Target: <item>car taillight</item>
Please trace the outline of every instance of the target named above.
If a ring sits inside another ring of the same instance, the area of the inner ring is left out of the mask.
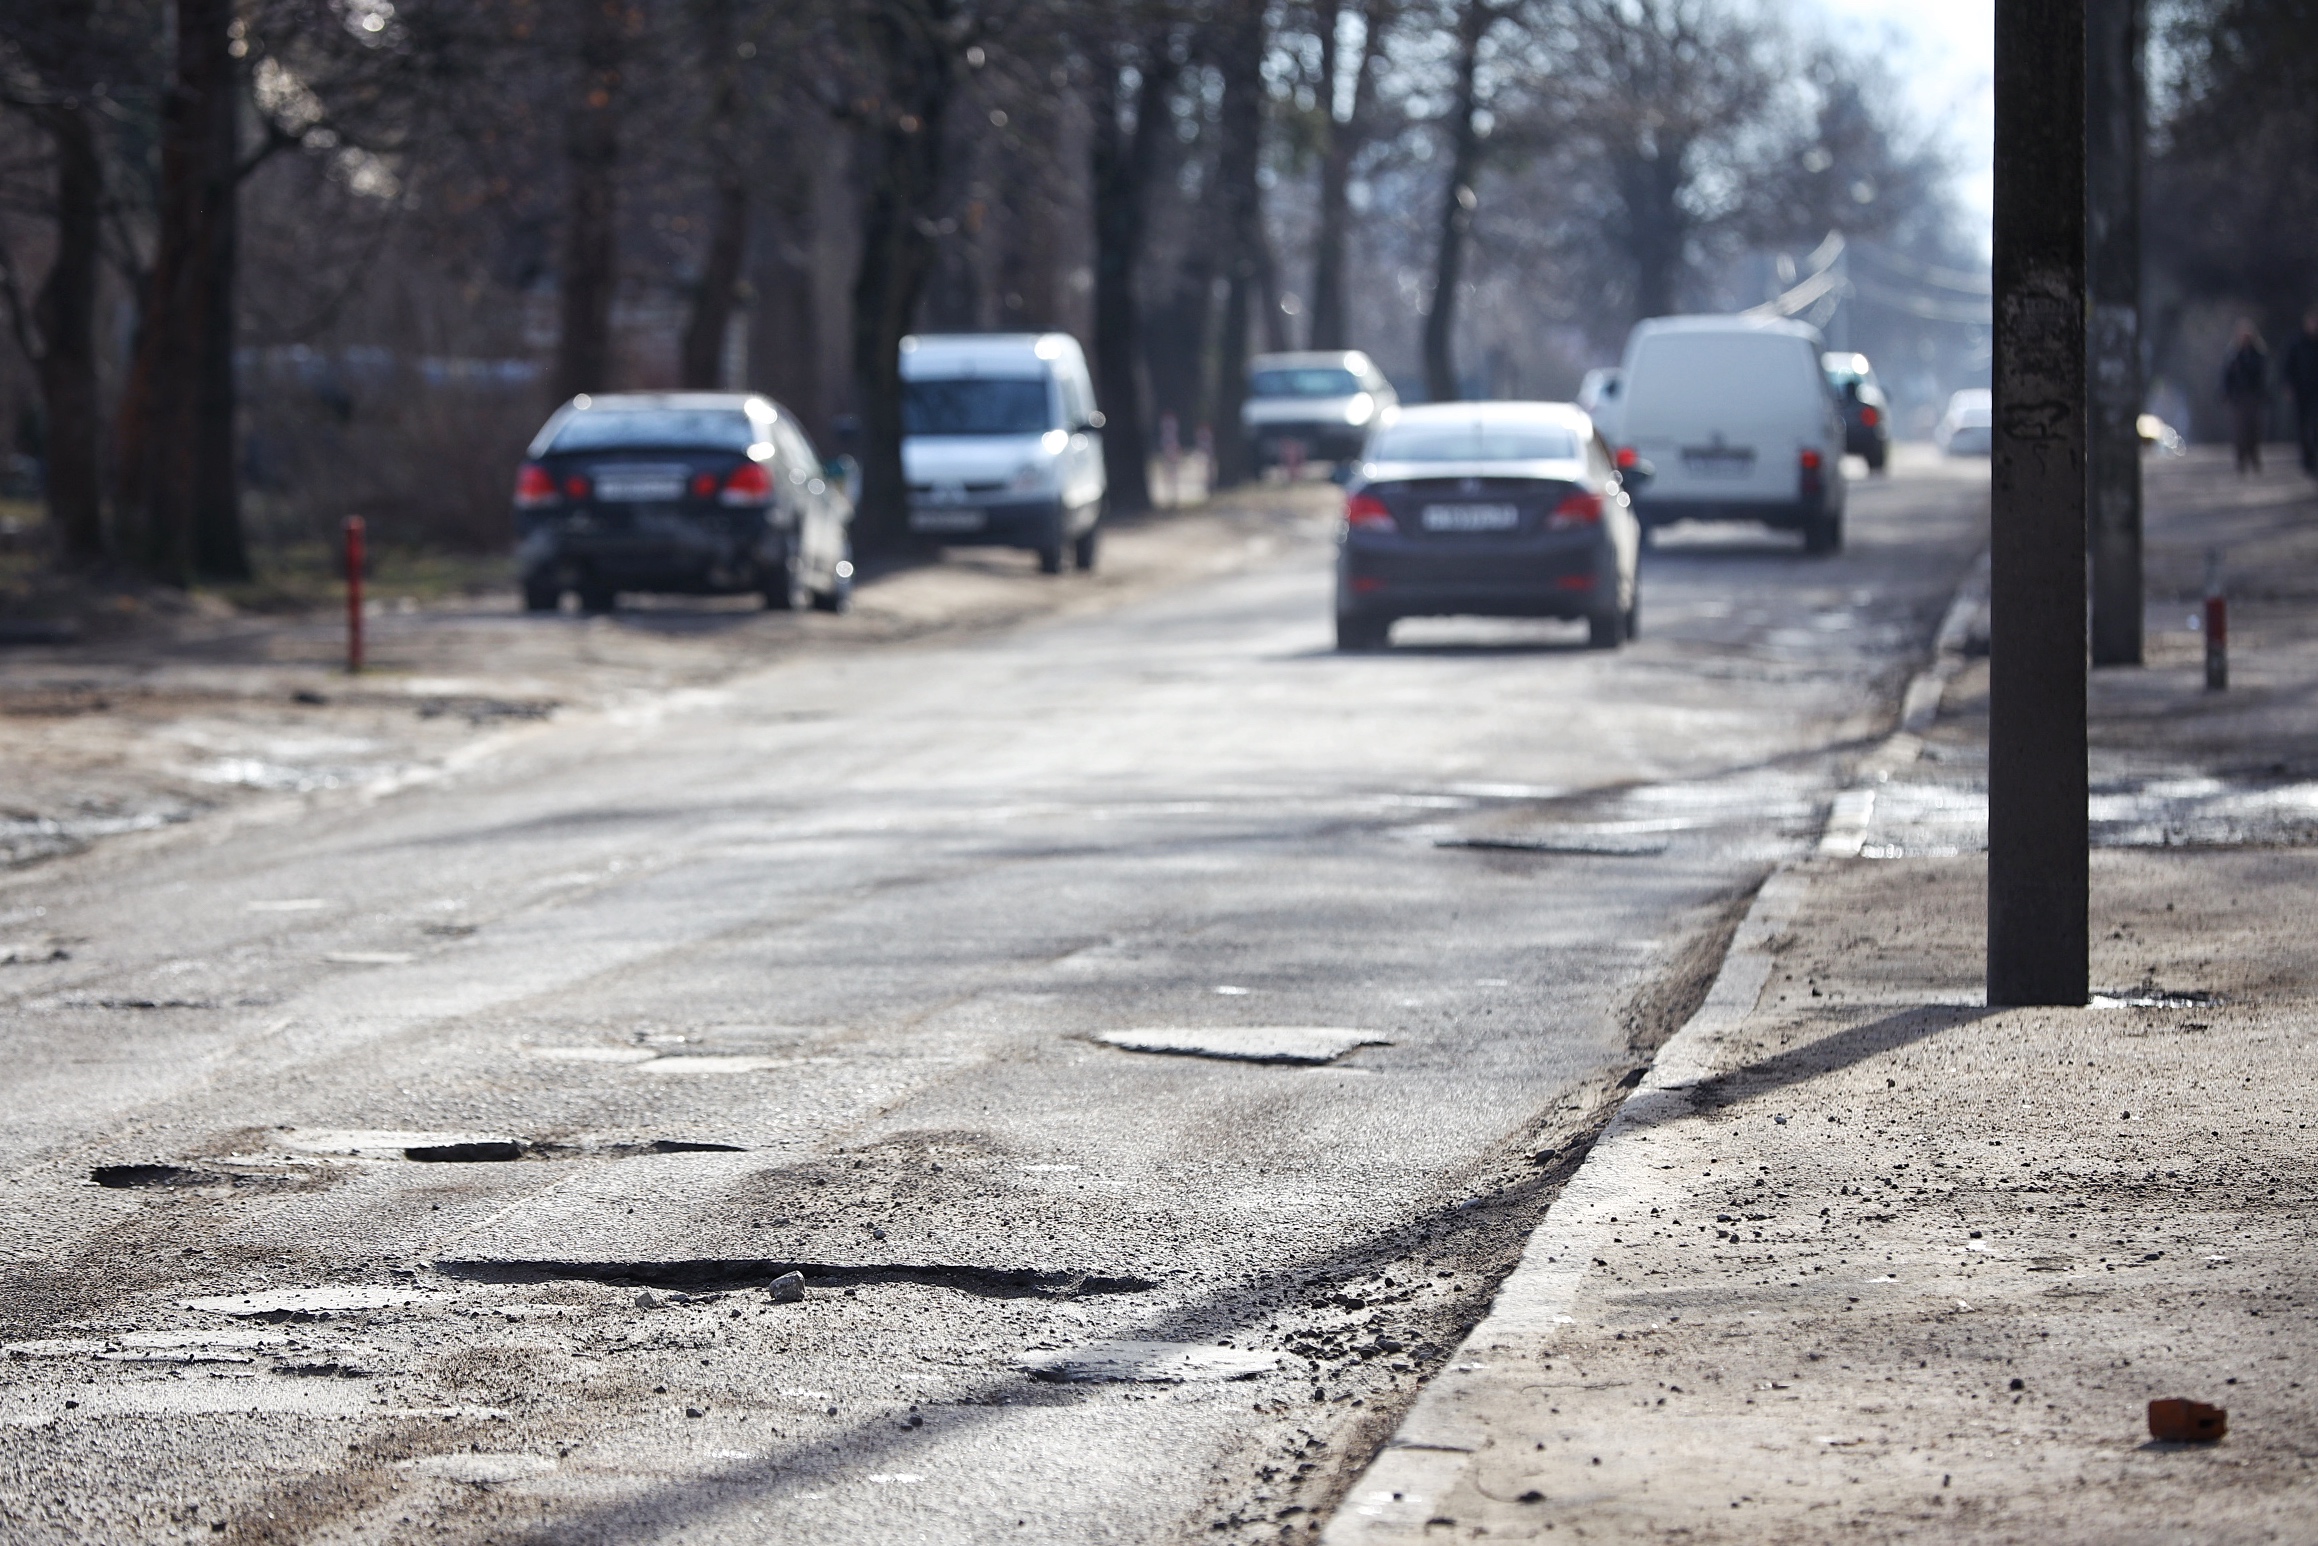
[[[565,478],[563,486],[564,492],[567,497],[574,500],[583,500],[590,497],[592,489],[591,480],[584,475],[575,474]]]
[[[739,506],[756,506],[770,504],[773,492],[772,478],[763,464],[745,461],[729,475],[718,498],[723,504]]]
[[[520,468],[514,494],[514,503],[519,508],[536,508],[556,503],[561,497],[554,478],[546,469],[535,463],[526,463]]]
[[[1877,426],[1880,421],[1880,415],[1879,410],[1872,406],[1862,408],[1861,419],[1864,426],[1871,429]]]
[[[1348,497],[1345,518],[1347,528],[1386,531],[1395,529],[1396,523],[1384,502],[1372,495],[1361,493]]]
[[[690,484],[691,496],[697,499],[705,499],[713,497],[718,491],[719,481],[715,473],[704,471],[694,476]]]
[[[1566,497],[1552,512],[1548,521],[1549,528],[1560,529],[1583,525],[1599,525],[1602,516],[1603,502],[1600,495],[1580,490]]]
[[[1631,471],[1639,464],[1638,450],[1630,445],[1617,449],[1615,459],[1617,467],[1622,471]]]
[[[1806,497],[1815,497],[1822,492],[1821,471],[1822,455],[1816,448],[1805,448],[1800,453],[1800,491]]]
[[[1804,449],[1800,454],[1800,465],[1806,471],[1815,471],[1820,468],[1822,461],[1821,453],[1815,449]]]

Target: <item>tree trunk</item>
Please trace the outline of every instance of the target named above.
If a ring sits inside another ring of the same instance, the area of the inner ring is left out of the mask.
[[[1238,0],[1224,23],[1219,64],[1224,86],[1218,121],[1220,143],[1217,161],[1218,203],[1223,226],[1227,290],[1216,364],[1213,432],[1216,461],[1214,486],[1223,487],[1245,481],[1255,472],[1253,452],[1240,417],[1246,394],[1246,368],[1250,315],[1262,282],[1261,188],[1258,179],[1265,90],[1261,70],[1266,39],[1263,0]]]
[[[1688,227],[1680,204],[1687,145],[1661,142],[1651,153],[1632,147],[1619,156],[1618,175],[1621,197],[1628,214],[1630,255],[1634,266],[1636,320],[1672,314],[1675,310]]]
[[[103,179],[93,122],[86,107],[56,105],[41,116],[57,154],[57,240],[54,261],[33,305],[41,352],[36,362],[46,420],[46,491],[51,517],[62,536],[64,557],[79,564],[100,560],[107,551],[102,517],[101,422],[95,329]]]
[[[560,279],[561,318],[554,386],[560,398],[607,390],[612,380],[612,311],[617,285],[617,199],[623,10],[620,0],[577,0],[579,68],[576,96],[566,120],[565,145],[568,173],[564,262]]]
[[[680,380],[688,388],[710,390],[723,386],[724,345],[736,304],[744,264],[748,223],[748,188],[739,153],[740,94],[732,22],[733,0],[705,0],[702,9],[702,52],[715,88],[706,136],[708,157],[715,170],[715,202],[707,251],[680,349]]]
[[[862,497],[854,528],[856,545],[866,550],[899,548],[908,542],[907,492],[902,460],[903,429],[899,342],[907,333],[936,254],[926,223],[939,192],[942,120],[955,85],[956,62],[948,32],[953,0],[887,0],[860,19],[867,57],[875,62],[886,89],[862,128],[861,163],[867,182],[860,255],[852,297],[852,357],[856,403],[862,434]]]
[[[177,0],[173,37],[174,79],[163,106],[160,140],[160,185],[155,247],[122,414],[123,511],[135,524],[121,547],[152,579],[187,586],[195,574],[195,510],[202,461],[196,445],[209,424],[202,398],[217,385],[204,363],[213,341],[211,313],[220,295],[213,267],[228,250],[220,244],[218,205],[233,196],[233,167],[215,165],[219,115],[232,119],[233,61],[228,50],[233,0]]]
[[[1148,35],[1136,57],[1140,75],[1132,130],[1121,128],[1117,87],[1121,61],[1108,57],[1099,62],[1092,106],[1095,118],[1091,159],[1096,250],[1093,328],[1098,390],[1106,413],[1103,441],[1110,509],[1135,514],[1149,509],[1147,416],[1142,387],[1142,334],[1138,281],[1145,240],[1149,188],[1158,163],[1163,134],[1173,126],[1166,104],[1177,74],[1164,32]]]
[[[748,386],[768,392],[803,423],[827,453],[829,416],[824,383],[819,271],[817,263],[816,159],[834,149],[818,117],[791,127],[763,171],[753,267],[755,298],[749,313]]]
[[[1337,68],[1335,35],[1342,0],[1330,0],[1323,13],[1323,78],[1328,116],[1328,137],[1321,165],[1308,340],[1312,349],[1341,349],[1350,347],[1346,307],[1347,255],[1351,217],[1348,194],[1352,162],[1366,143],[1383,37],[1391,19],[1386,0],[1368,0],[1363,9],[1364,31],[1349,116],[1339,123],[1334,117],[1334,86]]]
[[[199,45],[211,53],[206,72],[213,84],[204,131],[207,152],[209,220],[202,249],[204,295],[196,382],[193,388],[194,453],[191,519],[194,569],[200,577],[211,580],[244,581],[252,576],[242,524],[236,359],[237,327],[239,106],[238,67],[230,52],[231,37],[225,25],[203,33]]]
[[[1457,294],[1470,227],[1477,200],[1474,184],[1480,170],[1482,146],[1476,123],[1478,63],[1481,43],[1498,16],[1488,0],[1465,0],[1459,16],[1456,84],[1449,119],[1451,146],[1449,173],[1441,208],[1433,291],[1424,327],[1423,352],[1428,397],[1435,402],[1456,401],[1462,394],[1453,355]]]

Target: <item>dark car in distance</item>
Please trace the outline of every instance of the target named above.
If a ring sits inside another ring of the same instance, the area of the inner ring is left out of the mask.
[[[580,395],[556,410],[531,443],[513,495],[524,606],[537,613],[556,610],[564,594],[575,592],[584,611],[610,611],[621,592],[761,595],[770,608],[842,611],[849,605],[853,573],[849,534],[852,509],[840,475],[821,461],[793,415],[759,394],[689,392]]]
[[[1866,355],[1846,352],[1826,352],[1821,358],[1831,389],[1835,392],[1843,412],[1847,454],[1862,456],[1872,472],[1883,472],[1887,465],[1891,435],[1889,401]]]
[[[1572,404],[1474,401],[1397,409],[1373,433],[1348,488],[1337,562],[1336,638],[1341,651],[1383,647],[1393,621],[1410,616],[1470,615],[1583,620],[1591,648],[1612,649],[1638,632],[1640,528],[1625,486],[1648,477],[1640,466],[1624,474],[1587,414]]]

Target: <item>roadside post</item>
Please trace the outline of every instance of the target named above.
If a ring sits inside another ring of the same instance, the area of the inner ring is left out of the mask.
[[[2203,613],[2205,684],[2208,691],[2222,691],[2228,688],[2228,643],[2227,605],[2223,579],[2222,552],[2218,547],[2207,551],[2205,594]]]
[[[361,673],[364,665],[364,616],[363,573],[365,561],[365,522],[363,516],[353,515],[345,518],[343,526],[347,597],[347,672],[351,675]]]
[[[2146,125],[2145,65],[2148,0],[2086,0],[2087,269],[2090,300],[2092,413],[2090,438],[2091,656],[2093,666],[2143,665],[2142,467],[2138,424],[2143,392],[2140,315],[2142,164]]]
[[[2086,717],[2086,560],[2087,450],[2085,0],[1997,0],[1995,11],[1994,435],[1993,439],[1986,997],[1990,1005],[2082,1005],[2088,1000],[2088,791]]]

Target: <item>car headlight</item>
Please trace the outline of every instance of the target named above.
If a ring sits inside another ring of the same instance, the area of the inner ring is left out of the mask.
[[[1030,462],[1022,465],[1013,475],[1009,483],[1010,491],[1021,493],[1037,493],[1046,491],[1049,486],[1049,466],[1042,462]]]

